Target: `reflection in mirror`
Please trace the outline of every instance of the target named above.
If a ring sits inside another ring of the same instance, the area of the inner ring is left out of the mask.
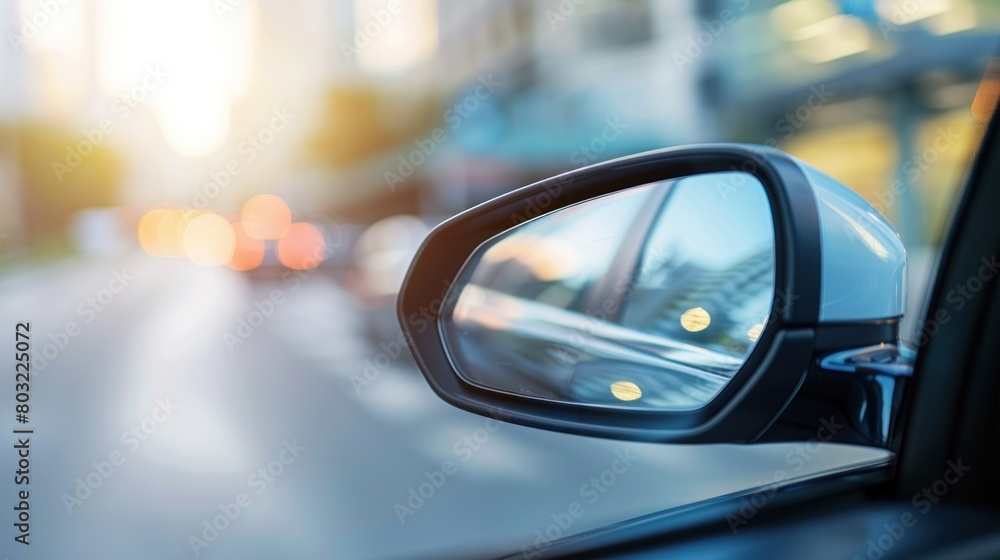
[[[738,171],[698,175],[636,187],[567,207],[514,227],[481,245],[459,273],[441,316],[442,340],[457,371],[466,381],[492,389],[563,402],[670,410],[695,409],[709,402],[741,368],[767,323],[774,295],[774,241],[772,217],[765,190],[755,177]]]

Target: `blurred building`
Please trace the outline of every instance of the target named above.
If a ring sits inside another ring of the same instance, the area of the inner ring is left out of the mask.
[[[557,172],[637,152],[685,143],[731,140],[774,144],[824,169],[865,196],[890,217],[911,249],[937,241],[976,130],[989,111],[969,111],[1000,24],[1000,5],[990,0],[586,0],[365,0],[264,2],[251,0],[218,3],[93,0],[58,5],[59,13],[45,14],[46,1],[25,0],[0,7],[0,25],[19,39],[0,51],[0,166],[0,232],[25,238],[28,223],[44,232],[66,226],[75,210],[112,204],[191,204],[208,189],[218,191],[206,204],[220,212],[235,210],[253,193],[277,193],[301,213],[324,213],[363,225],[394,214],[420,214],[435,219]],[[51,167],[107,117],[115,132],[105,134],[85,167],[58,178]],[[116,108],[158,63],[169,77],[143,92],[120,120]],[[268,129],[276,110],[292,115],[278,133]]]
[[[408,113],[411,129],[384,143],[380,156],[368,160],[367,176],[351,189],[354,204],[391,212],[451,213],[510,189],[567,169],[657,147],[705,141],[740,141],[775,144],[842,179],[888,214],[910,245],[931,243],[938,238],[978,123],[970,108],[1000,21],[999,6],[987,0],[926,0],[918,3],[883,0],[713,0],[702,2],[612,1],[474,2],[444,0],[407,5],[414,13],[389,23],[394,34],[407,24],[434,36],[414,41],[416,54],[391,66],[359,63],[356,68],[381,99],[383,119]],[[386,4],[372,0],[354,3],[359,10]]]
[[[433,12],[435,37],[432,55],[413,59],[409,65],[394,65],[392,73],[359,58],[358,69],[381,94],[383,106],[400,103],[386,92],[405,88],[412,94],[427,93],[435,109],[419,108],[428,118],[425,129],[379,157],[368,159],[365,186],[376,182],[373,176],[381,170],[383,191],[373,187],[360,190],[361,196],[345,195],[361,206],[437,215],[451,213],[554,173],[636,152],[713,137],[702,98],[698,72],[675,71],[671,56],[686,35],[696,33],[698,13],[694,2],[656,3],[645,0],[622,2],[509,1],[499,2],[445,0],[408,4],[406,10]],[[426,21],[427,14],[391,23],[393,33],[414,20]],[[358,7],[373,2],[355,2]]]
[[[753,5],[740,23],[722,36],[714,64],[704,69],[705,91],[729,137],[744,141],[775,144],[834,176],[864,196],[891,219],[908,247],[937,244],[984,114],[976,115],[971,108],[990,54],[995,53],[1000,22],[1000,5],[988,0],[926,0],[919,2],[875,0],[794,0]],[[717,0],[715,10],[725,9],[728,0]]]
[[[697,74],[672,72],[669,62],[674,42],[695,24],[694,2],[656,3],[645,0],[623,2],[511,2],[509,17],[497,17],[495,8],[481,17],[483,30],[473,36],[502,38],[506,33],[489,31],[499,21],[518,22],[502,29],[519,29],[516,39],[520,48],[501,47],[492,50],[500,57],[486,60],[480,53],[492,51],[484,46],[477,52],[457,42],[452,49],[453,57],[470,59],[459,67],[479,67],[476,79],[491,75],[502,84],[501,94],[484,101],[482,109],[468,116],[473,126],[443,153],[444,164],[436,168],[432,184],[441,185],[439,200],[448,210],[463,208],[524,184],[573,168],[638,152],[711,136],[703,127],[705,114],[698,91]],[[469,161],[486,173],[468,172]]]

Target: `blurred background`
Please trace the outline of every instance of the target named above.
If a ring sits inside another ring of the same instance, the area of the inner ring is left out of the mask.
[[[37,428],[37,556],[187,557],[207,521],[294,437],[310,450],[227,531],[197,553],[222,558],[315,557],[335,549],[352,558],[517,550],[573,499],[580,482],[606,468],[620,444],[504,426],[465,462],[457,446],[484,421],[448,407],[430,394],[401,344],[392,306],[406,267],[425,233],[442,219],[496,195],[572,168],[637,152],[697,142],[738,141],[776,146],[831,174],[873,203],[898,228],[910,256],[909,327],[926,294],[926,283],[971,155],[1000,91],[1000,81],[984,77],[997,45],[1000,5],[990,0],[483,1],[479,0],[202,1],[20,0],[0,5],[0,311],[7,322],[32,321],[35,348],[32,422]],[[759,448],[632,445],[645,454],[622,491],[610,492],[571,532],[744,488],[772,476],[785,453]],[[463,468],[409,517],[397,510],[430,471],[456,456]],[[147,419],[167,394],[185,404],[134,449],[120,436]],[[127,461],[85,499],[78,484],[119,448]],[[839,448],[808,464],[802,476],[868,457],[865,450]]]

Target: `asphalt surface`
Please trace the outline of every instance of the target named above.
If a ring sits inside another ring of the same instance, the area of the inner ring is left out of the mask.
[[[805,454],[798,445],[658,445],[615,442],[546,432],[497,422],[457,410],[437,399],[393,337],[380,343],[365,336],[365,310],[329,277],[318,272],[293,280],[250,281],[245,275],[220,268],[200,268],[185,261],[130,254],[9,267],[0,276],[0,340],[7,379],[0,389],[0,424],[5,434],[0,453],[0,525],[5,527],[0,551],[11,559],[338,558],[411,558],[485,557],[528,547],[575,503],[581,513],[560,534],[565,535],[774,481],[779,470],[794,479],[884,458],[881,450],[827,444]],[[14,327],[17,321],[30,321],[33,358],[29,422],[15,423],[13,372]],[[17,458],[11,430],[30,427],[30,548],[14,542]],[[805,460],[789,460],[789,452],[798,452]]]

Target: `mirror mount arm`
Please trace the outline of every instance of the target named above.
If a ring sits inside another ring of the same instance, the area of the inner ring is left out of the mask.
[[[774,422],[757,440],[761,442],[790,441],[836,442],[880,447],[897,451],[901,429],[898,420],[905,390],[913,371],[913,354],[895,344],[880,344],[830,353],[816,360],[796,394]]]

